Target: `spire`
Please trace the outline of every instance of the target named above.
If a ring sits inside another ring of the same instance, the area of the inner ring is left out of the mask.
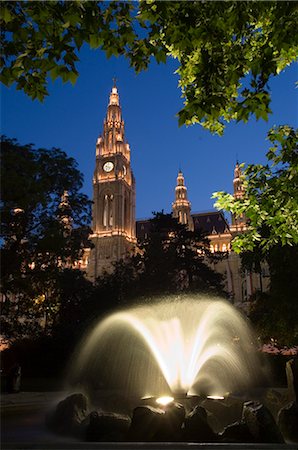
[[[103,132],[101,136],[97,139],[96,152],[96,157],[118,154],[123,154],[129,163],[130,159],[130,151],[129,144],[125,142],[124,122],[122,118],[122,114],[118,91],[115,79],[113,79],[113,83],[114,83],[109,96],[109,100],[107,108],[107,113],[104,121]]]
[[[190,213],[191,211],[191,204],[187,197],[187,188],[186,188],[183,174],[180,167],[177,178],[177,184],[175,190],[175,200],[172,205],[173,217],[176,217],[180,223],[187,225],[190,230],[193,230],[193,221]]]
[[[69,201],[69,194],[67,190],[65,190],[61,196],[61,200],[58,207],[59,211],[59,214],[58,212],[60,222],[62,223],[67,233],[71,230],[72,226],[71,207]]]
[[[244,197],[245,191],[243,184],[243,176],[241,168],[241,163],[240,165],[237,159],[234,170],[233,188],[234,186],[234,198],[237,200],[241,199]],[[241,229],[242,230],[245,228],[246,224],[246,217],[244,213],[243,213],[238,216],[234,214],[232,214],[232,224],[237,230]]]
[[[119,101],[119,97],[118,90],[116,86],[115,82],[114,80],[114,84],[111,91],[109,102],[109,107],[110,105],[114,105],[118,106],[120,105]]]
[[[234,191],[234,197],[238,199],[243,197],[244,193],[244,189],[243,185],[242,174],[241,165],[240,167],[239,163],[237,159],[234,171],[234,177],[233,181]]]
[[[177,186],[185,186],[185,185],[184,184],[184,177],[182,172],[180,168],[178,173],[177,180]],[[187,195],[187,191],[186,186],[185,188],[186,192],[186,196]]]

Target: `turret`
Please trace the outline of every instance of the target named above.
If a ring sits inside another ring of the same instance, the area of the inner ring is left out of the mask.
[[[236,199],[243,198],[244,192],[243,182],[242,177],[242,172],[239,164],[237,160],[234,171],[233,187],[234,185],[234,196]]]
[[[195,229],[194,228],[193,220],[191,216],[191,204],[187,197],[187,189],[184,182],[184,178],[183,174],[181,170],[179,170],[177,178],[177,184],[175,190],[175,200],[172,205],[173,217],[177,218],[179,222],[187,226],[191,230]]]
[[[58,207],[59,211],[58,212],[59,219],[63,226],[66,234],[69,234],[72,228],[72,224],[71,209],[69,201],[69,195],[67,190],[64,190],[63,195],[62,194],[60,203]]]
[[[244,197],[245,191],[243,184],[242,173],[241,168],[238,161],[237,161],[235,166],[234,173],[233,185],[234,189],[234,193],[233,195],[236,200],[242,199]],[[232,224],[236,229],[236,231],[243,230],[246,225],[246,217],[243,213],[239,215],[232,214]]]

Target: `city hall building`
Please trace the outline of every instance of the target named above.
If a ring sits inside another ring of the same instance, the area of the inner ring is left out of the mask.
[[[135,177],[132,170],[130,147],[126,139],[124,125],[117,87],[114,85],[110,94],[106,116],[104,120],[102,133],[96,140],[96,157],[93,181],[93,212],[92,233],[91,237],[94,247],[86,251],[79,267],[86,272],[88,278],[93,281],[106,270],[111,271],[115,261],[125,258],[136,250],[138,241],[146,238],[150,232],[150,219],[137,221],[135,217],[136,197]],[[213,269],[223,274],[225,278],[225,287],[231,298],[236,303],[246,303],[255,291],[268,288],[269,279],[265,272],[261,275],[242,270],[240,257],[231,250],[231,242],[234,236],[246,230],[246,223],[245,216],[238,217],[232,216],[232,221],[230,225],[221,212],[192,213],[184,177],[180,169],[177,178],[172,213],[180,223],[184,224],[191,230],[201,230],[209,240],[211,252],[222,252],[225,256],[218,263],[211,265]],[[234,194],[235,198],[241,198],[244,193],[241,178],[241,170],[238,163],[236,163],[233,182]]]

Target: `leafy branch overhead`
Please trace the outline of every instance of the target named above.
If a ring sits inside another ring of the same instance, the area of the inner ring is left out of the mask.
[[[126,2],[64,1],[40,2],[5,2],[1,2],[1,81],[8,86],[15,82],[18,88],[34,99],[43,100],[47,94],[48,75],[53,79],[60,78],[65,82],[75,83],[78,76],[77,64],[82,44],[88,44],[91,48],[104,50],[107,57],[125,55],[136,72],[147,69],[152,58],[159,62],[166,62],[166,58],[174,58],[179,64],[177,71],[185,107],[178,113],[180,125],[198,123],[213,132],[221,134],[226,123],[232,120],[247,121],[251,115],[267,120],[270,109],[270,93],[267,82],[297,58],[298,50],[298,36],[297,32],[298,10],[297,2],[222,1],[208,1],[168,2],[154,1]]]
[[[249,224],[248,230],[244,234],[236,236],[233,241],[233,247],[236,252],[252,251],[258,248],[265,254],[271,249],[277,246],[298,246],[298,131],[288,126],[280,126],[269,130],[268,138],[272,145],[267,154],[268,165],[249,165],[243,173],[243,183],[245,190],[244,199],[235,199],[232,195],[219,191],[212,196],[218,200],[215,204],[217,208],[229,211],[238,215],[245,214]]]

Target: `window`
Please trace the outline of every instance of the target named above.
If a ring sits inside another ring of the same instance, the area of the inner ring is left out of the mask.
[[[113,226],[113,194],[106,194],[104,195],[103,204],[103,225],[105,228],[109,228]]]

